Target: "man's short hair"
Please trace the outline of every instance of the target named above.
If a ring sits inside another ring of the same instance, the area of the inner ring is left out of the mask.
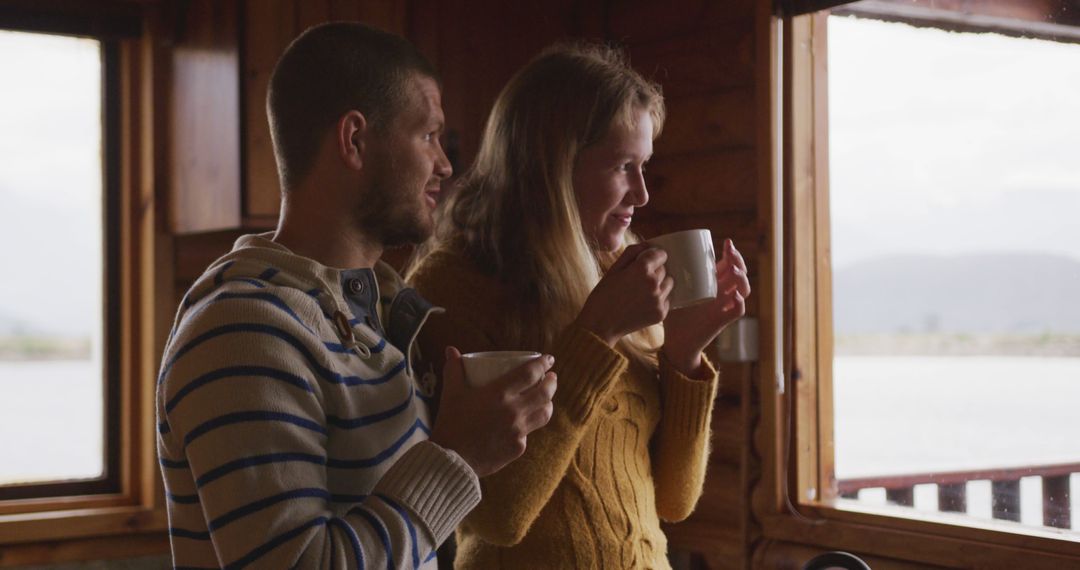
[[[436,74],[429,62],[407,41],[401,37],[354,22],[333,22],[319,25],[306,30],[289,45],[277,63],[270,79],[267,97],[267,111],[282,189],[288,192],[309,174],[323,137],[348,110],[360,110],[373,130],[385,132],[406,100],[405,86],[407,78],[414,73],[434,78]]]

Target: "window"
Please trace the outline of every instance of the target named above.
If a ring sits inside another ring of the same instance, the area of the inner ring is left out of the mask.
[[[116,375],[116,360],[107,353],[106,330],[116,328],[115,302],[105,296],[104,282],[115,280],[115,235],[105,231],[116,226],[115,202],[106,205],[105,141],[110,119],[102,102],[113,65],[107,44],[94,39],[0,30],[0,74],[7,85],[0,93],[0,152],[6,163],[0,174],[0,250],[10,271],[0,285],[0,452],[0,498],[117,491],[117,430],[104,421],[116,412],[118,402],[109,396],[110,379]]]
[[[1080,235],[1072,218],[1080,208],[1080,169],[1073,155],[1080,146],[1080,116],[1071,94],[1080,91],[1080,14],[1074,2],[867,0],[824,12],[786,18],[783,24],[783,186],[785,366],[788,380],[775,405],[781,455],[778,486],[790,503],[763,515],[766,536],[948,567],[1067,567],[1079,560],[1080,454],[1073,403],[1080,380],[1080,302],[1073,291],[1080,290]]]
[[[1080,499],[1080,417],[1071,409],[1080,397],[1080,229],[1074,214],[1080,211],[1080,111],[1073,96],[1080,91],[1080,45],[983,33],[959,33],[863,18],[828,17],[830,202],[833,285],[835,469],[840,494],[865,504],[889,504],[1038,526],[1080,530],[1077,503]]]
[[[0,285],[0,547],[2,564],[39,563],[83,558],[160,553],[167,550],[166,521],[154,451],[153,383],[169,316],[162,307],[171,303],[171,277],[159,221],[164,216],[155,205],[155,168],[164,153],[154,145],[164,120],[152,112],[164,93],[154,67],[158,45],[150,40],[153,8],[143,3],[101,1],[81,3],[14,0],[0,4],[0,251],[5,269]]]

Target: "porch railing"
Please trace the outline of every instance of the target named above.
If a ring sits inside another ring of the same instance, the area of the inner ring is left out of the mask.
[[[1070,475],[1080,472],[1080,463],[1061,464],[992,469],[881,476],[837,480],[838,494],[845,498],[857,498],[861,489],[884,488],[887,501],[902,506],[914,506],[914,489],[917,484],[937,484],[938,510],[942,512],[968,512],[967,482],[975,481],[989,481],[991,485],[992,515],[994,519],[1016,521],[1021,521],[1021,502],[1020,479],[1035,476],[1042,478],[1042,505],[1043,522],[1044,526],[1067,529],[1071,527],[1070,490]]]

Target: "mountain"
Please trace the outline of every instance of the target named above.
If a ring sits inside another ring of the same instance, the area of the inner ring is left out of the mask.
[[[916,332],[971,333],[1080,333],[1080,261],[1065,256],[1017,253],[996,253],[947,256],[903,255],[873,258],[836,270],[833,279],[834,328],[837,334]]]

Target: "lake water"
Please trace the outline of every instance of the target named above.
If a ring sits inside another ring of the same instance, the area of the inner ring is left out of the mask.
[[[836,470],[838,478],[1072,463],[1080,462],[1080,358],[1014,357],[945,357],[847,356],[834,359]],[[1021,513],[1024,524],[1041,524],[1041,478],[1021,479]],[[968,483],[969,514],[990,517],[990,482]],[[916,487],[916,507],[936,507],[936,487],[929,485]],[[1080,476],[1071,476],[1074,529],[1080,519]],[[862,492],[860,500],[884,502],[884,492]]]
[[[836,468],[838,478],[1080,462],[1080,358],[970,357],[882,357],[854,356],[836,358],[834,365]],[[97,364],[90,362],[4,362],[0,366],[0,483],[28,479],[85,478],[102,473],[102,396]],[[1037,478],[1022,481],[1024,522],[1036,521],[1040,507]],[[989,484],[973,483],[970,488],[969,504],[972,514],[989,513]],[[923,506],[935,492],[932,486],[916,487],[916,507]],[[884,499],[884,493],[864,492],[862,498],[871,502]],[[1080,492],[1073,492],[1074,518],[1080,511]],[[1073,475],[1073,490],[1080,489],[1080,477]]]
[[[89,478],[101,475],[103,468],[103,424],[102,408],[103,396],[99,365],[90,361],[0,361],[0,483],[16,481]]]

